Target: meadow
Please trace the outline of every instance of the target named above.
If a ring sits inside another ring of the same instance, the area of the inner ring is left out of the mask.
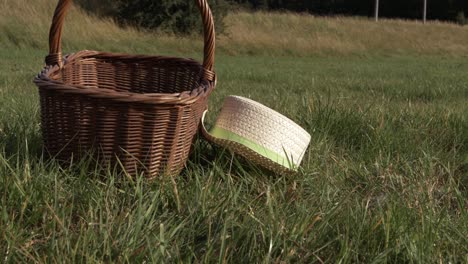
[[[42,67],[47,50],[48,29],[55,1],[0,0],[0,262],[65,263],[85,262],[270,263],[356,263],[467,263],[468,256],[468,28],[441,22],[433,22],[423,25],[414,21],[386,20],[376,23],[364,18],[327,18],[292,14],[240,12],[227,16],[227,32],[218,37],[216,68],[219,80],[210,102],[209,123],[214,119],[225,96],[232,94],[248,97],[265,104],[289,117],[305,128],[313,137],[298,175],[282,176],[266,171],[237,156],[198,139],[184,172],[173,180],[164,178],[153,181],[120,177],[109,170],[104,176],[85,159],[69,167],[62,167],[43,157],[40,124],[39,96],[32,80]],[[183,56],[200,58],[202,49],[201,36],[183,37],[116,26],[112,21],[102,20],[74,8],[65,24],[64,51],[71,52],[84,49]]]

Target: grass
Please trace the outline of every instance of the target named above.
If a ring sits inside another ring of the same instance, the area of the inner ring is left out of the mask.
[[[329,19],[290,15],[250,14],[243,13],[227,18],[234,25],[246,24],[254,31],[267,29],[279,21],[283,23],[325,25],[319,36],[336,34],[341,43],[331,47],[314,40],[310,49],[293,45],[306,27],[284,36],[291,44],[276,43],[277,35],[252,35],[250,42],[235,36],[235,30],[245,31],[247,27],[231,27],[229,35],[220,38],[217,62],[219,84],[210,101],[210,121],[214,118],[224,97],[229,94],[246,96],[266,104],[290,117],[312,134],[312,141],[300,172],[293,177],[285,177],[265,171],[238,157],[198,140],[185,170],[176,180],[162,179],[149,183],[144,180],[118,177],[111,171],[102,176],[85,160],[66,169],[42,157],[38,94],[31,80],[41,67],[46,50],[46,14],[50,15],[51,3],[26,8],[23,1],[2,1],[0,5],[0,167],[0,262],[234,262],[299,262],[308,263],[335,262],[462,263],[468,261],[468,119],[468,65],[461,42],[466,38],[465,28],[435,22],[426,27],[406,21],[387,21],[377,24],[354,18]],[[88,48],[145,53],[166,52],[196,56],[201,43],[191,44],[193,38],[157,37],[131,29],[120,29],[108,21],[103,22],[75,10],[66,39],[65,50]],[[419,28],[443,36],[421,46],[412,42],[393,41],[391,30],[408,26],[399,36],[419,35]],[[372,37],[365,38],[366,31],[377,27]],[[10,16],[4,14],[4,6],[11,7]],[[361,32],[355,38],[345,34]]]
[[[298,57],[316,55],[322,56],[351,55],[359,56],[418,55],[460,56],[468,54],[468,27],[442,22],[432,21],[425,25],[413,21],[399,20],[382,20],[377,24],[365,18],[339,17],[331,18],[285,13],[253,13],[241,12],[228,15],[226,19],[226,33],[218,38],[218,52],[231,55],[293,56]],[[198,54],[202,51],[201,36],[182,38],[156,32],[144,32],[131,28],[122,29],[110,20],[104,20],[91,16],[73,7],[65,22],[64,33],[64,50],[69,51],[84,49],[102,49],[107,51],[169,53],[176,55],[191,53]],[[33,3],[25,0],[1,0],[0,5],[0,31],[2,35],[0,46],[26,50],[32,48],[47,50],[47,35],[56,1],[37,0]]]
[[[464,44],[468,37],[468,28],[452,24],[437,22],[430,22],[430,26],[425,25],[411,21],[399,20],[383,20],[378,23],[372,23],[366,18],[355,18],[345,17],[329,18],[283,13],[241,13],[228,16],[227,20],[228,28],[228,33],[226,37],[221,38],[221,46],[229,42],[227,52],[231,51],[235,54],[249,52],[265,54],[271,54],[273,49],[275,54],[301,56],[313,54],[324,55],[352,55],[375,54],[381,55],[390,54],[414,54],[459,55],[466,54],[468,47]]]

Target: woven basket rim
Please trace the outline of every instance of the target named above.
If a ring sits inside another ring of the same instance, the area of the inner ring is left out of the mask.
[[[71,62],[90,58],[117,58],[123,61],[128,60],[162,60],[179,60],[198,67],[202,70],[206,71],[200,63],[192,59],[157,55],[132,55],[121,53],[115,53],[83,50],[78,52],[69,54],[64,56],[64,63],[62,68],[57,65],[51,66],[46,66],[38,75],[34,81],[41,89],[58,90],[63,93],[75,94],[79,94],[90,97],[96,98],[100,98],[112,101],[121,102],[151,104],[185,105],[194,103],[200,96],[208,96],[214,88],[214,83],[204,78],[202,73],[201,80],[197,88],[179,93],[139,93],[124,91],[117,91],[112,89],[102,88],[98,88],[80,85],[70,85],[50,78],[51,75],[67,67]]]

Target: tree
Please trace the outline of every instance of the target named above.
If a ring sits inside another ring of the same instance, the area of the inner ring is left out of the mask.
[[[81,7],[90,12],[92,12],[100,16],[114,16],[116,13],[117,8],[116,1],[112,0],[77,0],[77,2]]]
[[[464,16],[468,13],[468,0],[387,0],[383,1],[379,0],[209,0],[215,16],[218,32],[222,27],[222,18],[231,5],[240,5],[246,8],[273,10],[286,10],[298,12],[307,12],[318,15],[345,15],[374,17],[377,21],[380,17],[395,18],[421,19],[425,22],[428,16],[432,19],[448,21],[462,21]],[[87,10],[92,11],[99,15],[107,15],[114,16],[122,23],[179,32],[192,32],[200,27],[197,9],[189,9],[194,7],[193,0],[75,0],[83,5]]]
[[[157,1],[149,0],[117,0],[117,17],[119,22],[125,24],[129,24],[151,29],[159,29],[165,31],[169,31],[185,34],[202,31],[202,22],[200,18],[200,13],[193,0],[161,0]],[[209,3],[214,15],[217,32],[221,32],[224,26],[223,19],[227,12],[227,3],[223,0],[210,0]]]

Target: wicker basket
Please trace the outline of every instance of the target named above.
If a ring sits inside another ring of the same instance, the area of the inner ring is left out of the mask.
[[[61,53],[61,34],[65,16],[72,2],[71,0],[60,0],[55,12],[49,36],[50,51],[46,59],[46,68],[34,79],[40,94],[43,139],[47,153],[59,160],[68,161],[82,157],[91,153],[101,164],[114,165],[120,164],[131,176],[143,171],[148,179],[163,174],[177,175],[184,166],[203,113],[207,106],[208,97],[215,87],[214,59],[215,35],[212,15],[206,0],[195,0],[201,12],[204,28],[204,58],[203,65],[191,59],[156,56],[117,54],[93,51],[82,51],[63,57]]]

